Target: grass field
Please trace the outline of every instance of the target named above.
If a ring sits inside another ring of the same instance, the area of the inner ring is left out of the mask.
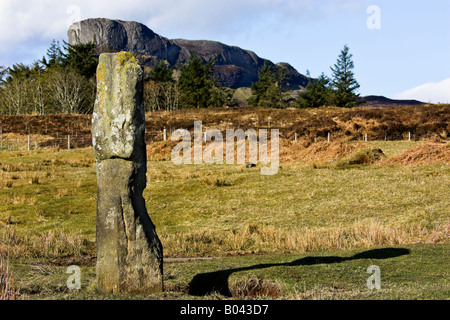
[[[433,162],[423,165],[399,165],[389,161],[400,154],[421,146],[424,142],[379,141],[365,143],[365,147],[382,149],[387,158],[371,164],[348,165],[358,148],[338,159],[323,157],[321,161],[284,161],[275,176],[260,176],[260,165],[249,169],[242,165],[175,165],[170,161],[149,161],[147,176],[148,186],[144,193],[149,213],[164,246],[166,295],[144,296],[104,296],[95,291],[95,244],[96,188],[95,162],[90,148],[72,150],[46,149],[31,151],[0,151],[0,255],[8,259],[19,296],[26,299],[117,298],[173,298],[258,297],[289,299],[449,299],[448,265],[450,217],[449,191],[450,169],[447,162]],[[81,291],[69,291],[65,285],[68,275],[64,272],[69,264],[82,266],[83,284]],[[372,264],[379,265],[382,275],[381,290],[370,290],[366,288],[367,267]],[[214,257],[218,259],[178,261],[169,258]],[[214,287],[213,278],[226,284]]]

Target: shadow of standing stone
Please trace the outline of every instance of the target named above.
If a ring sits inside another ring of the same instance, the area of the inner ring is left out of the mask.
[[[161,292],[163,288],[163,249],[152,222],[147,212],[142,194],[146,186],[146,150],[144,137],[145,129],[145,119],[143,93],[143,72],[137,61],[130,52],[101,54],[97,71],[97,93],[92,122],[92,132],[94,152],[97,166],[97,186],[98,190],[96,238],[97,246],[97,262],[96,269],[98,290],[108,293],[146,293]]]

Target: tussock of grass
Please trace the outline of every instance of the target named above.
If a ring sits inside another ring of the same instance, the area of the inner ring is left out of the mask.
[[[0,300],[16,300],[18,296],[19,292],[15,287],[14,276],[11,271],[8,260],[4,258],[0,254]]]
[[[443,226],[448,225],[447,183],[448,169],[445,165],[414,168],[381,165],[348,167],[344,170],[336,170],[336,165],[317,166],[318,170],[308,167],[308,162],[291,162],[284,164],[277,175],[263,178],[258,171],[230,165],[175,165],[169,161],[159,162],[148,162],[148,186],[144,193],[149,213],[163,242],[166,256],[218,256],[262,252],[307,252],[320,250],[349,248],[420,241],[441,243],[447,239]],[[4,168],[16,168],[11,171],[0,172],[0,185],[12,180],[12,187],[0,189],[1,208],[0,222],[3,226],[16,227],[14,245],[18,256],[28,250],[42,256],[55,255],[64,251],[74,255],[83,238],[92,241],[95,237],[96,180],[92,149],[52,152],[16,152],[0,154],[0,162]],[[311,154],[340,157],[346,154],[352,155],[376,148],[388,150],[389,158],[414,145],[394,142],[380,142],[363,144],[347,142],[322,143],[308,146],[300,145],[295,152],[310,149]],[[75,245],[64,247],[65,237],[74,238]],[[56,226],[63,227],[67,235],[58,232]],[[27,184],[34,177],[38,177],[38,183]],[[40,243],[47,243],[42,249],[38,248]],[[19,175],[14,181],[11,175]]]
[[[0,230],[0,256],[4,256],[8,255],[12,258],[22,258],[26,257],[31,258],[56,258],[62,256],[75,256],[80,257],[84,255],[91,255],[95,254],[95,245],[82,237],[79,233],[73,232],[69,232],[62,230],[56,231],[52,230],[41,233],[29,233],[25,234],[20,232],[13,225]]]
[[[380,141],[368,142],[360,142],[350,141],[344,138],[330,142],[322,140],[314,143],[308,138],[303,137],[294,142],[290,139],[282,138],[279,139],[279,159],[281,163],[300,162],[306,163],[325,164],[336,163],[340,165],[371,164],[382,160],[384,164],[414,165],[424,165],[450,162],[450,151],[448,143],[436,143],[430,140],[418,142],[399,141],[395,142],[384,142]],[[147,157],[149,161],[170,160],[173,148],[178,142],[166,141],[164,142],[156,142],[147,146]],[[246,141],[245,157],[245,161],[249,162],[249,150],[248,141]],[[223,142],[223,163],[226,163],[226,144]],[[194,157],[193,141],[191,144],[191,161]],[[237,149],[235,144],[234,155],[235,163],[237,160]],[[203,150],[211,143],[202,143]],[[268,148],[270,150],[270,140]]]
[[[265,274],[248,268],[251,259],[258,259],[258,268],[266,263],[262,255],[247,255],[253,253],[273,253],[278,258],[282,253],[299,254],[381,246],[394,246],[420,243],[435,244],[419,254],[449,243],[450,225],[448,199],[449,153],[448,144],[436,141],[358,141],[366,131],[370,137],[404,139],[404,132],[412,131],[416,138],[438,133],[443,140],[448,140],[448,123],[444,115],[450,106],[425,107],[382,110],[325,108],[310,110],[237,109],[205,110],[186,110],[170,113],[158,112],[147,115],[147,133],[154,138],[147,145],[148,163],[148,184],[144,193],[149,213],[163,244],[166,257],[234,256],[217,260],[237,261],[236,256],[244,255],[248,262],[239,262],[248,272],[229,279],[230,290],[235,297],[291,298],[295,299],[346,298],[353,295],[367,297],[357,285],[349,286],[347,279],[335,285],[311,283],[305,288],[285,286],[291,281],[279,278],[280,273],[288,280],[313,275],[316,269],[274,266]],[[95,256],[95,219],[96,187],[95,164],[91,148],[66,150],[58,146],[40,150],[26,151],[26,131],[18,135],[3,135],[5,143],[19,140],[22,150],[16,151],[0,151],[0,256],[22,261],[40,259],[67,263]],[[232,165],[174,165],[169,159],[175,142],[170,141],[170,132],[177,128],[193,129],[194,120],[202,120],[204,128],[216,128],[223,131],[230,128],[280,128],[280,160],[282,165],[277,175],[263,178],[259,173],[259,167],[254,170]],[[31,273],[39,274],[38,285],[40,294],[68,294],[56,282],[50,285],[40,278],[42,274],[50,278],[60,272],[67,280],[66,273],[44,264],[32,265]],[[1,124],[4,131],[18,126],[24,119],[34,121],[39,118],[12,118]],[[207,263],[193,266],[188,279],[171,285],[186,288],[187,284]],[[185,277],[189,264],[177,273],[175,264],[169,264],[168,275],[178,282],[177,277]],[[46,117],[50,129],[59,130],[65,117]],[[379,148],[386,156],[385,160],[372,159],[368,151]],[[422,279],[418,288],[428,283],[428,296],[432,296],[435,288],[428,279]],[[169,131],[169,141],[160,142],[163,126]],[[417,258],[421,265],[442,253],[432,252],[427,259]],[[89,117],[80,117],[85,131],[89,130]],[[322,272],[334,267],[339,272],[339,265],[322,265]],[[34,284],[23,284],[31,295],[35,288]],[[397,285],[392,292],[405,292],[405,286]],[[362,271],[370,261],[360,261]],[[332,132],[330,144],[326,140],[327,132]],[[217,262],[216,269],[224,269],[222,262]],[[362,287],[368,275],[363,272]],[[11,271],[3,271],[2,275],[11,276]],[[391,266],[389,260],[382,272]],[[299,135],[294,143],[294,131]],[[59,131],[60,137],[68,133]]]
[[[256,277],[252,277],[249,279],[246,277],[243,278],[233,279],[232,283],[229,284],[229,288],[233,298],[260,297],[273,298],[275,299],[280,297],[282,293],[282,287],[281,283],[267,279],[260,279]]]
[[[375,246],[422,243],[449,243],[449,226],[433,229],[429,229],[421,223],[408,226],[402,225],[386,225],[374,219],[368,219],[356,223],[350,227],[322,228],[312,228],[288,231],[272,226],[262,226],[255,223],[247,225],[243,228],[229,232],[213,232],[207,230],[169,234],[164,230],[160,230],[160,236],[163,243],[166,256],[214,256],[255,253],[293,252],[297,253],[314,252],[330,250],[345,250],[357,248],[367,248]]]
[[[208,176],[202,179],[204,181],[206,185],[214,187],[216,187],[231,186],[232,184],[226,180],[227,179],[222,176]]]
[[[377,148],[373,148],[371,149],[363,149],[359,150],[347,157],[343,158],[337,162],[337,167],[341,167],[355,165],[366,165],[375,163],[385,158],[385,154],[381,149]]]
[[[395,155],[384,161],[384,164],[411,165],[416,166],[434,164],[439,163],[443,163],[450,164],[450,143],[437,143],[429,141],[425,143],[412,148],[412,149],[407,150],[400,154]]]

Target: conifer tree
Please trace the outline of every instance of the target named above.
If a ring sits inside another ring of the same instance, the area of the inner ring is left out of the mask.
[[[280,108],[284,107],[283,96],[284,91],[283,86],[287,80],[286,71],[282,66],[271,65],[264,63],[259,72],[257,81],[251,85],[252,96],[248,101],[251,105],[258,106],[276,108]]]
[[[303,108],[315,108],[325,106],[329,106],[331,102],[332,92],[330,86],[330,79],[322,73],[317,79],[310,80],[306,88],[306,91],[301,93],[298,100],[298,107]]]
[[[335,65],[331,69],[333,74],[332,79],[331,85],[333,89],[333,101],[336,106],[341,107],[345,107],[347,108],[356,106],[359,95],[355,93],[360,86],[356,80],[354,76],[353,70],[354,66],[352,59],[352,54],[349,53],[349,49],[347,45],[345,45],[339,56]]]
[[[47,58],[44,56],[42,60],[40,62],[48,69],[60,68],[62,66],[64,59],[64,55],[63,50],[61,47],[60,43],[54,39],[53,39],[50,46],[47,50]]]
[[[214,71],[213,67],[215,63],[215,59],[205,64],[202,59],[196,55],[192,55],[189,59],[187,64],[182,66],[179,80],[179,84],[181,95],[181,103],[184,108],[205,108],[211,105],[211,96],[213,88],[216,87],[216,82],[213,77]]]
[[[147,80],[152,80],[158,82],[171,82],[174,80],[172,75],[172,71],[164,61],[161,61],[159,64],[152,68],[148,76]]]
[[[71,70],[88,79],[92,78],[96,75],[96,71],[99,57],[96,51],[96,45],[93,43],[89,43],[85,44],[80,44],[70,45],[66,44],[66,49],[67,53],[64,56],[62,63],[63,67]]]

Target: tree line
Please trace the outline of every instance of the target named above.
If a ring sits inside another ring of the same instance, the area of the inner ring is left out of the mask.
[[[270,66],[266,64],[260,69],[258,81],[252,85],[252,97],[248,100],[251,105],[268,107],[283,108],[287,106],[291,106],[301,108],[315,108],[325,106],[333,106],[349,108],[358,105],[359,95],[356,93],[360,86],[355,78],[353,70],[354,66],[352,59],[352,55],[349,51],[349,47],[345,45],[338,57],[336,64],[331,68],[332,74],[331,78],[322,73],[316,80],[309,77],[309,71],[306,73],[309,79],[308,84],[304,90],[300,92],[297,99],[293,99],[290,95],[286,93],[285,85],[289,80],[284,67],[276,65]]]
[[[0,76],[0,113],[9,115],[28,114],[71,113],[88,113],[92,112],[95,99],[95,89],[96,85],[95,78],[96,69],[98,58],[94,44],[87,44],[71,46],[65,44],[61,45],[58,41],[53,41],[47,51],[47,55],[40,60],[28,65],[20,63],[8,68],[2,68]]]
[[[18,115],[23,114],[80,113],[92,113],[96,94],[96,69],[99,57],[95,43],[71,45],[53,40],[44,57],[30,65],[19,63],[7,68],[0,67],[0,114]],[[163,61],[153,67],[145,74],[144,95],[146,111],[166,110],[170,111],[182,109],[230,106],[237,104],[233,97],[233,90],[218,85],[218,80],[214,73],[215,59],[207,62],[195,55],[191,55],[187,63],[176,70]],[[332,70],[332,79],[323,74],[317,79],[310,78],[307,87],[294,99],[285,86],[289,79],[283,66],[265,64],[260,68],[258,79],[251,87],[251,97],[246,101],[249,105],[275,108],[296,107],[300,108],[325,106],[352,107],[357,104],[358,96],[355,92],[359,87],[352,70],[354,66],[348,46],[344,46]]]

